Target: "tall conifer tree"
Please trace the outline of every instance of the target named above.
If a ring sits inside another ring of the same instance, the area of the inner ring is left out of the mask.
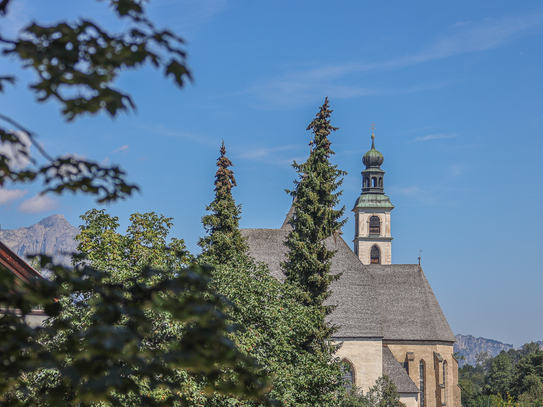
[[[229,168],[233,166],[231,161],[226,156],[226,149],[223,141],[220,151],[220,156],[217,161],[217,171],[215,177],[215,199],[205,209],[211,213],[202,217],[202,222],[206,231],[209,235],[200,239],[198,243],[203,250],[203,257],[219,263],[226,263],[234,259],[236,255],[247,251],[247,245],[239,229],[239,221],[241,213],[241,205],[236,205],[232,195],[232,188],[237,186],[234,176],[234,172]]]
[[[330,133],[338,129],[329,124],[332,111],[329,109],[328,98],[326,98],[315,118],[309,125],[307,129],[312,131],[314,137],[311,143],[311,152],[307,161],[301,165],[294,162],[293,167],[297,172],[300,179],[294,181],[295,187],[292,191],[286,190],[293,197],[294,215],[290,221],[293,228],[285,243],[289,249],[287,261],[282,264],[288,280],[301,286],[307,294],[305,301],[308,305],[315,305],[323,307],[324,313],[328,315],[331,311],[331,306],[324,306],[324,302],[330,295],[330,283],[340,277],[330,274],[331,261],[336,251],[328,249],[325,244],[325,239],[337,233],[346,220],[340,220],[346,208],[334,209],[339,202],[341,192],[335,192],[342,183],[342,177],[346,172],[337,169],[337,166],[330,163],[329,158],[336,153],[331,150]]]
[[[299,179],[294,181],[295,187],[292,191],[287,191],[293,198],[294,213],[290,222],[293,228],[284,244],[289,248],[286,262],[282,263],[282,267],[287,277],[286,285],[290,283],[300,287],[300,298],[307,308],[319,309],[319,317],[314,323],[312,332],[307,334],[301,347],[312,355],[321,365],[319,372],[323,378],[322,383],[314,383],[314,393],[340,394],[343,384],[341,377],[341,364],[335,359],[334,354],[339,347],[330,340],[336,329],[326,322],[325,316],[332,312],[333,306],[324,302],[330,295],[330,284],[340,276],[330,274],[331,262],[335,252],[326,247],[325,240],[337,233],[345,221],[340,220],[345,208],[333,209],[338,205],[341,192],[335,192],[342,183],[341,177],[346,174],[330,163],[329,158],[335,153],[331,150],[330,133],[338,129],[330,125],[330,111],[327,97],[315,118],[306,129],[312,131],[311,152],[307,161],[301,165],[294,162],[293,166],[297,172]],[[337,403],[317,402],[312,405],[324,406],[337,405]]]

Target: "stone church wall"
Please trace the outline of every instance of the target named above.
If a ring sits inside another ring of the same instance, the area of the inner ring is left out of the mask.
[[[406,395],[408,394],[400,394],[400,401],[407,407],[418,407],[419,405],[419,399],[417,395],[416,394],[412,394]]]
[[[406,342],[408,341],[385,341],[385,343],[398,361],[406,366],[410,377],[420,390],[420,372],[419,368],[421,359],[423,361],[425,377],[424,401],[424,407],[461,407],[460,400],[460,389],[458,385],[458,361],[454,358],[453,344],[428,341]]]
[[[336,340],[343,343],[342,347],[336,352],[336,356],[342,359],[345,359],[353,365],[355,372],[355,385],[366,392],[376,384],[376,380],[382,376],[382,340],[373,338],[363,339],[349,339],[341,338]]]

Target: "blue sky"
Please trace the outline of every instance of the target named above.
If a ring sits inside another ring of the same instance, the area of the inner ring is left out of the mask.
[[[308,1],[240,2],[224,0],[154,0],[147,9],[158,26],[171,28],[185,38],[194,82],[181,91],[151,67],[124,74],[117,83],[134,97],[138,111],[111,119],[103,116],[85,117],[69,124],[62,121],[56,103],[37,104],[27,86],[34,78],[15,61],[0,59],[1,72],[19,75],[18,84],[0,96],[0,110],[39,134],[41,143],[52,155],[75,154],[101,162],[118,163],[141,188],[141,194],[106,208],[126,225],[130,213],[153,211],[174,218],[173,237],[184,238],[190,250],[197,253],[196,240],[203,234],[200,219],[213,196],[213,178],[221,140],[225,141],[238,183],[234,198],[243,205],[242,227],[280,227],[291,201],[283,189],[291,187],[295,174],[289,164],[306,159],[310,134],[305,130],[327,95],[333,110],[332,123],[340,129],[332,135],[335,163],[346,172],[342,199],[349,221],[342,232],[349,243],[353,237],[352,208],[361,188],[362,155],[371,147],[370,124],[376,122],[376,146],[384,155],[385,191],[396,208],[392,211],[393,263],[415,263],[422,249],[422,266],[454,332],[492,338],[519,346],[530,340],[543,340],[541,288],[543,284],[542,216],[543,90],[543,5],[539,1],[371,2],[340,2]],[[80,215],[97,204],[85,196],[35,196],[41,185],[9,186],[0,192],[0,224],[5,229],[28,226],[51,214],[60,213],[77,227]],[[15,0],[10,16],[1,22],[2,31],[9,35],[33,19],[46,23],[83,16],[110,24],[115,24],[104,2]]]

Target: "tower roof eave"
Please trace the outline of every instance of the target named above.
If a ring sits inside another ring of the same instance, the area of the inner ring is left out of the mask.
[[[357,208],[387,208],[392,209],[395,207],[391,203],[389,197],[383,194],[361,194],[358,198],[353,209],[354,210]]]

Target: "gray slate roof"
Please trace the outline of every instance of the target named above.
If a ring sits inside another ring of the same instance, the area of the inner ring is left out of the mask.
[[[379,305],[375,278],[368,273],[363,265],[341,237],[337,235],[335,239],[331,237],[326,242],[329,249],[338,250],[334,258],[331,269],[332,274],[343,273],[339,280],[331,285],[332,293],[328,303],[338,306],[331,315],[332,324],[339,326],[339,330],[334,336],[341,337],[382,337]],[[249,254],[257,260],[268,264],[271,275],[281,280],[285,278],[280,266],[280,263],[286,260],[286,248],[283,243],[289,232],[288,228],[280,229],[243,229],[241,233],[248,238]]]
[[[383,332],[385,340],[426,340],[455,342],[455,338],[428,282],[421,267],[417,265],[374,265],[366,266],[370,273],[376,278]]]
[[[338,338],[365,338],[380,337],[386,340],[425,340],[454,342],[455,338],[420,266],[416,265],[363,265],[355,254],[340,235],[326,239],[326,243],[329,249],[338,251],[332,261],[331,274],[342,273],[340,279],[331,285],[332,293],[328,303],[338,305],[331,315],[331,322],[339,327],[339,331],[334,336]],[[285,278],[280,266],[281,262],[285,261],[287,249],[283,243],[292,228],[288,222],[292,215],[292,207],[281,229],[243,229],[241,233],[248,238],[249,254],[257,260],[268,264],[271,275],[281,280]]]
[[[383,367],[383,374],[388,376],[397,387],[398,393],[420,393],[420,391],[399,362],[397,361],[388,347],[383,347],[382,355]]]

